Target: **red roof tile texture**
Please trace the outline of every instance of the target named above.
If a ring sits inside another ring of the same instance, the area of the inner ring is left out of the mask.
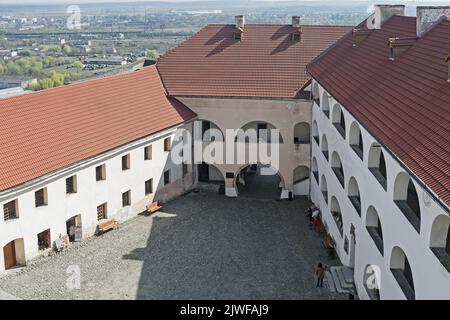
[[[444,20],[416,41],[394,61],[389,60],[388,39],[394,37],[407,38],[416,37],[416,18],[395,16],[383,24],[381,30],[376,30],[356,47],[352,46],[352,35],[346,36],[334,46],[320,56],[308,66],[309,73],[352,114],[388,149],[397,157],[448,206],[450,206],[450,85],[448,81],[448,66],[445,60],[450,51],[450,21]]]
[[[195,117],[194,113],[175,99],[167,97],[155,66],[150,66],[137,71],[73,84],[8,99],[0,100],[0,117],[1,121],[0,132],[0,192],[83,160],[100,154],[162,130],[182,123]]]
[[[310,76],[306,74],[305,67],[310,61],[353,28],[347,27],[323,26],[302,26],[302,42],[293,42],[291,34],[295,29],[288,25],[255,25],[249,24],[244,27],[242,42],[234,39],[235,25],[209,25],[189,39],[164,55],[158,62],[157,66],[169,95],[174,96],[248,97],[279,98],[303,98],[301,91],[310,81]]]

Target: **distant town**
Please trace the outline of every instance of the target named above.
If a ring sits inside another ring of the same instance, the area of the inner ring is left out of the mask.
[[[217,2],[200,2],[195,4],[157,3],[104,5],[100,4],[86,4],[79,7],[79,26],[72,28],[68,28],[68,22],[76,12],[66,5],[36,5],[32,6],[8,5],[0,6],[0,89],[21,87],[26,90],[40,90],[88,78],[102,76],[135,68],[141,64],[145,58],[155,59],[208,24],[217,23],[232,23],[231,17],[237,12],[245,13],[249,23],[284,23],[288,21],[293,9],[292,4],[288,3],[281,8],[272,4],[230,2],[227,6]],[[360,6],[341,6],[338,10],[329,5],[316,7],[308,5],[295,6],[295,12],[301,14],[302,21],[307,24],[316,24],[353,25],[367,16],[365,4]]]

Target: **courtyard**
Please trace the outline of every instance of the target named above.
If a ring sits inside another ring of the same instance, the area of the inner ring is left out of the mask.
[[[304,212],[310,203],[304,198],[298,197],[292,201],[278,201],[271,198],[261,199],[248,192],[243,197],[231,199],[210,191],[202,191],[198,193],[190,193],[164,205],[162,212],[149,216],[139,216],[120,225],[119,229],[107,233],[100,237],[91,237],[73,245],[66,251],[54,256],[38,258],[30,262],[26,268],[0,278],[0,290],[22,299],[344,299],[348,297],[329,292],[326,282],[323,289],[315,287],[314,269],[319,261],[331,266],[340,263],[336,260],[331,260],[317,233],[309,229]],[[80,288],[71,289],[66,286],[80,270]]]

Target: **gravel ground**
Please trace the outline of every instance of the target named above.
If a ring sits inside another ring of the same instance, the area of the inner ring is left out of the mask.
[[[186,195],[166,204],[163,209],[164,213],[178,215],[174,218],[162,215],[149,217],[139,216],[121,225],[119,229],[107,233],[102,236],[88,239],[74,245],[60,255],[38,258],[29,263],[28,267],[0,279],[0,289],[22,299],[345,299],[345,296],[330,293],[327,288],[320,289],[315,287],[314,268],[319,261],[332,265],[339,262],[330,260],[317,234],[307,228],[304,210],[309,204],[306,200],[282,201],[254,199],[250,197],[232,199],[206,191]],[[67,268],[74,265],[79,266],[81,273],[81,285],[79,290],[68,290],[66,284],[68,279]]]

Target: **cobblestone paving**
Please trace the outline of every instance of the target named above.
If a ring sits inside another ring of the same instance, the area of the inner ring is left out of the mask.
[[[232,199],[206,191],[186,195],[166,204],[163,211],[176,217],[149,217],[139,216],[121,225],[119,229],[107,233],[101,237],[94,237],[74,245],[61,255],[39,258],[33,261],[22,271],[0,278],[0,289],[22,299],[345,299],[345,296],[330,293],[327,288],[315,288],[314,267],[319,261],[331,265],[339,262],[330,260],[317,234],[308,229],[304,212],[309,203],[305,200],[283,201],[254,199],[247,197]],[[70,290],[65,286],[70,274],[66,273],[68,266],[79,265],[81,273],[81,289]]]

